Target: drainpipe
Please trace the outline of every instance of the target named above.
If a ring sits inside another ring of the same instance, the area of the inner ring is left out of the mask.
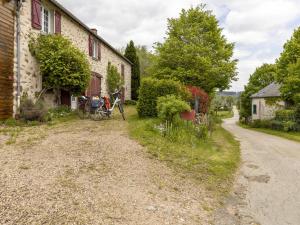
[[[17,111],[19,110],[20,106],[21,87],[20,82],[21,79],[20,78],[21,74],[20,73],[20,36],[20,10],[22,6],[22,0],[17,0],[16,3],[16,30],[17,28],[16,37],[16,42],[17,48],[16,52],[17,60],[17,95],[16,99],[17,103]]]

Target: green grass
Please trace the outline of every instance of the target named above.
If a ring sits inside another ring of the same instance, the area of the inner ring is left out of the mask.
[[[40,126],[47,124],[48,126],[52,126],[64,123],[75,121],[80,119],[76,112],[70,112],[70,113],[60,117],[56,117],[52,119],[53,120],[47,122],[31,121],[17,120],[12,118],[6,120],[0,121],[0,135],[3,135],[8,137],[8,139],[5,143],[6,145],[10,145],[15,144],[21,132],[23,132],[24,128]],[[33,141],[35,140],[31,140],[29,141]]]
[[[171,141],[167,138],[163,137],[158,130],[153,127],[160,122],[156,119],[139,119],[134,108],[131,107],[127,109],[127,115],[129,113],[129,128],[131,136],[148,149],[149,152],[160,160],[167,161],[169,165],[190,176],[196,179],[205,185],[208,189],[218,193],[226,193],[230,189],[234,174],[239,164],[240,159],[239,142],[235,140],[233,136],[219,125],[216,126],[216,128],[211,137],[205,140],[199,139],[195,140],[186,135],[183,134],[179,142]]]
[[[217,117],[222,118],[220,119],[225,119],[233,117],[234,113],[233,115],[233,111],[220,111],[217,113]]]
[[[268,134],[277,136],[291,140],[295,141],[300,142],[300,132],[289,132],[274,130],[266,128],[253,128],[247,125],[240,123],[238,123],[238,125],[244,128],[253,130],[261,132]]]

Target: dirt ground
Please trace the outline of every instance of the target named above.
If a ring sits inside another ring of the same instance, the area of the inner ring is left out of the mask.
[[[212,199],[199,184],[181,174],[176,173],[163,162],[158,161],[150,156],[144,148],[129,138],[126,129],[127,123],[117,119],[96,122],[87,120],[79,120],[52,126],[44,126],[24,128],[20,133],[15,144],[6,145],[4,135],[0,140],[0,224],[102,224],[107,225],[114,224],[152,224],[209,224],[212,212]]]
[[[216,220],[218,225],[292,225],[300,225],[300,144],[296,142],[287,140],[279,137],[242,128],[237,125],[238,117],[238,112],[235,110],[235,117],[225,121],[224,127],[235,135],[241,143],[241,148],[242,164],[237,177],[232,194],[229,196],[224,207],[218,210]]]

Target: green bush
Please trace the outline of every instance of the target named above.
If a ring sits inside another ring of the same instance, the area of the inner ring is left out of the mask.
[[[287,132],[292,131],[298,131],[298,127],[296,122],[294,121],[284,121],[283,124],[283,130]]]
[[[250,124],[251,127],[256,128],[271,128],[272,126],[272,121],[270,120],[253,120]]]
[[[140,117],[156,117],[157,115],[157,98],[160,97],[168,95],[174,95],[184,100],[188,98],[189,94],[184,86],[180,83],[176,81],[170,80],[160,80],[151,78],[147,78],[143,80],[142,81],[141,86],[139,92],[139,98],[137,106],[137,110]]]
[[[295,114],[296,114],[295,110],[280,110],[276,111],[276,113],[275,120],[282,121],[295,121]]]
[[[298,103],[295,108],[295,120],[300,126],[300,103]]]
[[[133,100],[125,100],[124,104],[127,105],[137,105],[137,101]]]
[[[30,40],[29,47],[31,54],[37,59],[42,77],[43,81],[43,87],[49,89],[60,89],[67,90],[75,94],[80,94],[86,90],[89,84],[90,79],[91,75],[90,65],[86,54],[79,49],[68,39],[60,35],[44,35],[42,34],[35,38],[32,36]]]
[[[163,120],[164,121],[172,122],[174,121],[174,117],[178,115],[182,112],[186,111],[190,111],[191,109],[190,105],[184,101],[178,98],[177,96],[173,95],[166,95],[168,96],[163,96],[158,98],[157,101],[157,109],[159,118]]]
[[[284,122],[276,120],[272,120],[271,123],[271,129],[276,130],[281,130],[281,132],[284,128],[283,123]]]
[[[116,91],[117,90],[119,90],[124,83],[124,82],[119,72],[118,71],[117,67],[113,65],[109,62],[107,68],[107,87],[109,92],[112,93]]]

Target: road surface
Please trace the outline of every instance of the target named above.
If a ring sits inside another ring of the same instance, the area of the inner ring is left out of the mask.
[[[226,200],[225,207],[217,212],[217,225],[222,224],[243,224],[278,225],[300,225],[300,144],[296,142],[270,135],[242,128],[237,125],[238,117],[238,113],[235,108],[235,114],[233,118],[227,120],[223,123],[224,128],[232,132],[241,143],[241,152],[242,162],[241,167],[236,179],[233,192],[230,197]]]

